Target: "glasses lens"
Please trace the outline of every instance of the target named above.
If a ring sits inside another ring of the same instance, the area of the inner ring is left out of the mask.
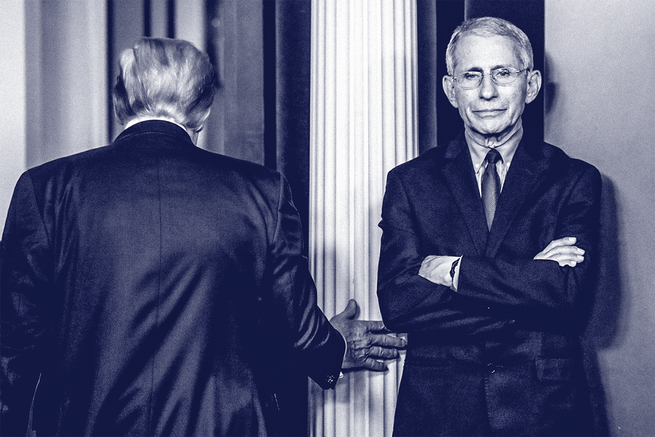
[[[494,83],[501,86],[510,84],[516,81],[516,80],[521,73],[527,70],[515,70],[510,68],[502,67],[491,71],[491,77]],[[467,71],[456,77],[456,81],[462,89],[475,89],[481,84],[483,77],[483,73],[476,71]]]
[[[468,71],[463,73],[457,77],[457,81],[461,87],[465,89],[469,89],[476,88],[481,82],[483,76],[481,72],[472,71]]]
[[[521,71],[518,71],[506,68],[500,68],[492,70],[491,74],[494,81],[499,85],[507,85],[513,83],[517,78]]]

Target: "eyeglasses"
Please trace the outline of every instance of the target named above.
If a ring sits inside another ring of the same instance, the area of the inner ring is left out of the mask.
[[[516,80],[520,74],[529,70],[527,69],[519,70],[509,67],[500,67],[491,70],[490,75],[493,82],[497,85],[502,86],[506,86],[516,81]],[[452,76],[461,88],[467,90],[474,89],[480,86],[484,76],[483,71],[467,71],[458,76]]]

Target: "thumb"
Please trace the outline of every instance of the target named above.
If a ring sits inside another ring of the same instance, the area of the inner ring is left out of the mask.
[[[346,307],[342,313],[342,315],[349,319],[354,319],[358,316],[359,309],[358,305],[355,299],[350,299]]]

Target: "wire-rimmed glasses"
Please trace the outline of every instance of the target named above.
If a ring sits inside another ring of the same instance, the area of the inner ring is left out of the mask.
[[[516,80],[520,74],[529,70],[527,69],[517,70],[510,67],[499,67],[491,70],[490,75],[493,82],[497,85],[502,86],[506,86],[516,81]],[[461,88],[467,90],[474,89],[480,86],[484,76],[484,72],[480,71],[472,70],[461,73],[459,76],[452,76],[453,78]]]

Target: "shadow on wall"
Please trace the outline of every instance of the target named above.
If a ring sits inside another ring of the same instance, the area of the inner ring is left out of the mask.
[[[603,175],[603,187],[601,207],[601,230],[599,248],[599,268],[595,300],[587,332],[592,338],[597,348],[608,348],[618,341],[619,333],[618,322],[622,297],[620,271],[619,234],[614,184],[610,179]]]
[[[543,86],[544,100],[544,113],[545,117],[552,112],[558,96],[557,91],[557,83],[551,79],[554,77],[552,70],[552,62],[549,55],[546,53],[544,57]]]
[[[606,399],[605,393],[602,383],[602,371],[598,363],[598,351],[609,347],[619,341],[620,334],[618,321],[621,309],[622,293],[620,270],[619,234],[614,184],[603,174],[603,188],[601,202],[601,222],[597,278],[594,299],[587,327],[583,339],[583,346],[585,350],[585,362],[596,426],[597,435],[609,435],[607,412],[607,407],[611,400]]]
[[[587,324],[583,339],[586,372],[589,385],[596,428],[596,435],[609,435],[607,407],[611,400],[606,399],[602,381],[602,371],[598,362],[598,351],[612,346],[619,341],[619,317],[621,310],[622,293],[620,270],[620,255],[618,217],[614,183],[606,175],[602,175],[602,184],[600,230],[598,254],[598,267],[595,290]],[[544,108],[546,116],[557,112],[558,94],[558,85],[554,79],[553,64],[546,53],[544,69]]]

